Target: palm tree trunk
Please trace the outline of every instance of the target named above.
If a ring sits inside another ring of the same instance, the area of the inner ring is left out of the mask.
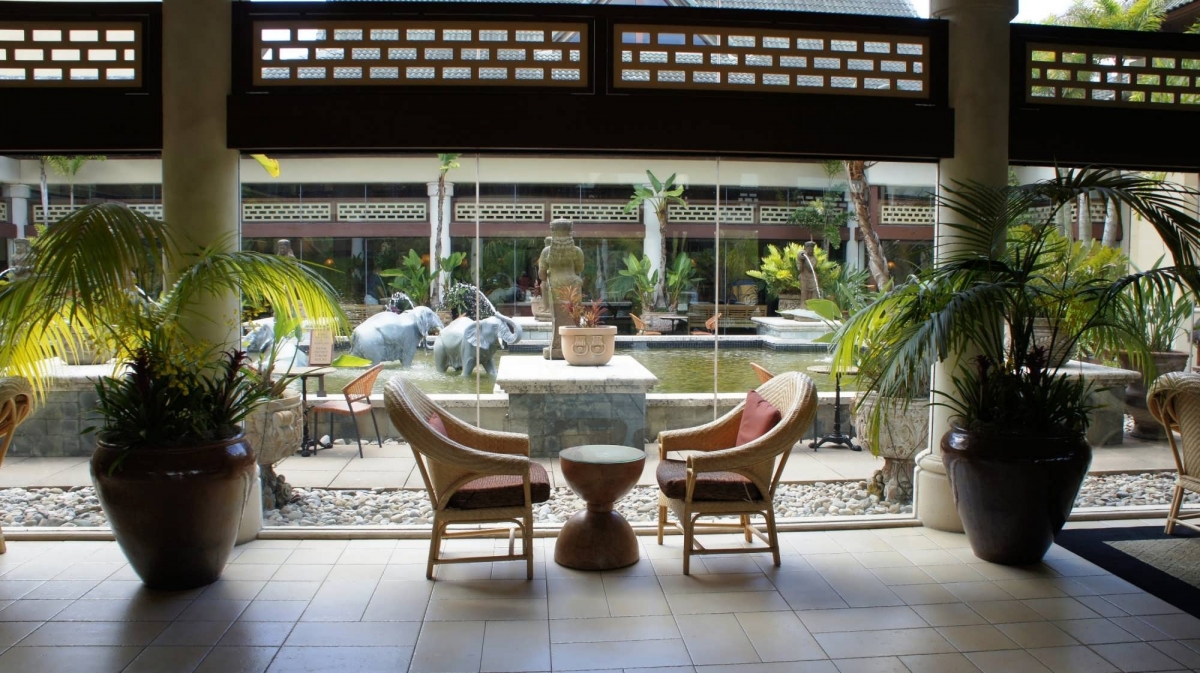
[[[654,291],[654,301],[656,306],[666,306],[666,290],[665,285],[667,268],[667,228],[668,204],[665,198],[659,198],[656,208],[660,231],[660,247],[658,267],[659,271],[659,279]],[[720,302],[719,297],[715,300]]]
[[[884,289],[890,280],[890,274],[880,240],[874,229],[870,214],[869,201],[869,185],[865,176],[866,162],[846,160],[844,164],[848,180],[851,199],[859,227],[862,231],[863,241],[867,251],[868,267],[873,281],[878,289]]]
[[[1119,203],[1114,199],[1106,199],[1106,215],[1102,238],[1102,244],[1106,247],[1117,247],[1117,235],[1121,228],[1121,215]]]
[[[442,282],[440,265],[442,257],[442,239],[444,212],[445,184],[445,171],[439,173],[437,193],[437,214],[434,247],[431,262],[433,286],[430,295],[430,303],[435,310],[440,306],[442,297],[441,292]]]
[[[1083,193],[1078,196],[1076,208],[1077,237],[1080,242],[1090,242],[1092,239],[1092,230],[1090,214],[1090,199],[1088,194]]]

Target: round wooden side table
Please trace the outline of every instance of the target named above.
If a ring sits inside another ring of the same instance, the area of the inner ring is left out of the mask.
[[[645,452],[632,447],[613,445],[587,445],[565,449],[558,454],[562,472],[570,488],[587,503],[587,508],[573,515],[563,526],[555,544],[555,560],[559,565],[582,570],[608,570],[632,565],[638,561],[639,551],[637,540],[629,523],[613,509],[614,503],[627,494],[636,484],[645,464]]]

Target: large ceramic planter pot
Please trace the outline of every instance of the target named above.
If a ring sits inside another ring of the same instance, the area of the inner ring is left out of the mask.
[[[616,326],[602,326],[591,328],[563,326],[559,328],[562,344],[563,358],[572,366],[599,366],[607,364],[613,356],[615,347]]]
[[[273,465],[297,452],[303,439],[302,399],[299,391],[285,390],[282,398],[270,401],[256,408],[244,421],[244,430],[247,441],[253,449],[260,467],[264,509],[278,509],[289,502],[293,491],[284,478],[274,472]]]
[[[1166,436],[1163,426],[1148,411],[1146,399],[1147,391],[1143,381],[1141,379],[1127,385],[1125,396],[1125,412],[1133,417],[1134,423],[1131,435],[1137,438],[1149,440],[1164,440]],[[1185,352],[1168,351],[1151,353],[1157,376],[1167,373],[1184,371],[1189,355]],[[1127,353],[1122,351],[1118,356],[1122,368],[1142,371],[1133,365]]]
[[[894,402],[882,413],[877,443],[872,441],[872,434],[866,430],[878,404],[878,394],[870,393],[858,404],[853,420],[859,442],[874,454],[884,458],[884,465],[875,478],[882,483],[882,498],[887,501],[902,504],[912,503],[915,455],[928,446],[929,425],[928,398],[912,399],[906,409],[901,402]]]
[[[165,590],[183,590],[210,584],[219,578],[236,540],[241,516],[255,476],[255,457],[243,434],[233,438],[203,445],[176,448],[127,450],[100,441],[90,463],[92,480],[115,537],[134,570],[149,588]]]
[[[954,429],[944,435],[941,442],[943,457],[957,510],[975,555],[985,561],[1009,565],[1025,565],[1040,562],[1071,511],[1091,461],[1091,447],[1082,436],[1069,439],[983,435]]]

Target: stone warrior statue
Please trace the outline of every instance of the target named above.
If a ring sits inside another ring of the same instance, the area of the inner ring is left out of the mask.
[[[807,307],[807,300],[819,298],[820,294],[816,274],[816,264],[814,251],[816,242],[809,241],[804,244],[803,252],[797,257],[797,276],[799,280],[802,306]]]
[[[558,332],[558,327],[573,324],[564,304],[559,298],[560,288],[581,285],[585,259],[582,249],[574,244],[572,236],[572,221],[559,219],[551,223],[551,235],[549,245],[543,249],[538,262],[538,275],[541,282],[543,300],[553,307],[552,339],[551,346],[543,350],[544,357],[548,359],[562,359],[561,338]]]

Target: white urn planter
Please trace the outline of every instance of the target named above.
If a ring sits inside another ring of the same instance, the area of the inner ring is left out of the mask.
[[[274,474],[273,465],[293,454],[298,450],[303,439],[303,424],[302,399],[299,392],[291,389],[285,391],[282,398],[269,401],[258,408],[244,420],[245,437],[255,454],[262,479],[263,503],[266,509],[280,508],[290,500],[292,491],[283,476]]]
[[[558,329],[561,337],[563,357],[571,366],[601,366],[607,364],[613,356],[615,348],[616,326],[581,327],[571,327],[563,326]]]
[[[872,434],[868,431],[870,419],[876,407],[877,395],[872,393],[862,400],[854,415],[854,424],[859,442],[874,454],[884,458],[884,467],[875,474],[874,480],[882,483],[882,498],[890,502],[905,504],[912,502],[915,455],[928,446],[929,425],[928,399],[920,398],[910,400],[906,410],[901,402],[892,402],[890,408],[881,413],[878,443],[872,442]]]

